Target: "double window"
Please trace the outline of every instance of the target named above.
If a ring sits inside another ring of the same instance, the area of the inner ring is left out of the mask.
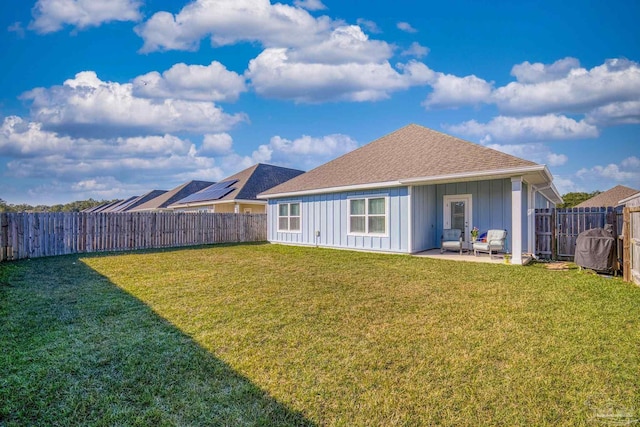
[[[387,231],[387,224],[386,197],[372,197],[368,198],[359,198],[349,199],[349,233],[354,234],[381,235],[386,235]]]
[[[291,232],[298,232],[301,230],[300,211],[300,205],[299,201],[294,203],[282,203],[278,204],[278,231]]]

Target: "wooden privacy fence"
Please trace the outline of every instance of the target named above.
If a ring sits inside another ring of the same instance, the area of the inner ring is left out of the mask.
[[[623,277],[625,281],[633,282],[640,285],[640,207],[625,208],[623,213],[624,217],[623,242],[624,246]]]
[[[267,236],[266,214],[245,214],[200,212],[194,213],[159,212],[127,212],[125,213],[0,213],[0,261],[79,253],[175,247],[219,243],[266,241]]]
[[[612,224],[615,236],[622,235],[622,210],[611,207],[594,208],[535,209],[535,246],[536,256],[546,259],[556,259],[573,260],[577,236],[583,231],[595,228],[603,228],[607,224]],[[616,243],[616,249],[622,252],[620,245]]]

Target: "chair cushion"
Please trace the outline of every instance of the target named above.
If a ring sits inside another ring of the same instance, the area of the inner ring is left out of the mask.
[[[442,244],[442,248],[447,249],[454,249],[459,250],[461,247],[461,243],[458,241],[443,241]]]
[[[443,232],[442,236],[443,241],[457,241],[460,239],[461,235],[461,230],[459,229],[444,229]]]

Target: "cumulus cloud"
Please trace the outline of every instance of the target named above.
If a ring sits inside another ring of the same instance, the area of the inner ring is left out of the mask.
[[[551,64],[533,63],[526,61],[520,64],[514,65],[510,73],[521,83],[537,83],[558,80],[567,77],[572,70],[579,68],[580,64],[576,58],[566,57]]]
[[[542,116],[518,117],[497,116],[488,123],[480,123],[474,120],[469,121],[456,125],[445,126],[448,131],[479,139],[483,143],[488,143],[494,141],[506,141],[510,142],[525,141],[537,141],[588,138],[596,138],[599,134],[598,129],[594,126],[587,123],[583,120],[579,121],[564,116],[549,114]]]
[[[138,97],[151,98],[168,98],[198,101],[236,101],[240,94],[246,90],[245,79],[236,73],[228,70],[220,62],[214,61],[207,66],[199,65],[187,65],[183,63],[176,64],[161,74],[155,71],[136,77],[133,82],[133,95]]]
[[[143,2],[139,0],[38,0],[32,11],[34,20],[30,23],[29,28],[39,33],[49,33],[58,31],[65,25],[71,25],[78,29],[83,29],[88,27],[97,26],[110,21],[137,21],[141,19],[140,8]]]
[[[321,0],[295,0],[294,3],[295,6],[312,11],[323,10],[328,8],[323,4]]]
[[[493,100],[501,111],[509,113],[526,114],[544,114],[552,112],[565,112],[586,113],[593,109],[613,103],[636,101],[640,98],[640,64],[624,59],[609,59],[604,64],[588,70],[576,67],[577,61],[571,58],[566,58],[547,67],[523,63],[513,72],[519,80],[497,89],[493,94]]]
[[[325,64],[374,63],[378,63],[386,61],[392,54],[393,48],[385,42],[381,41],[371,40],[362,30],[359,26],[341,26],[332,31],[325,40],[319,42],[308,46],[288,50],[288,59],[293,62],[310,64],[319,63]]]
[[[398,22],[396,27],[402,31],[409,33],[415,33],[419,32],[408,23],[406,22]]]
[[[450,74],[436,73],[430,84],[433,90],[422,104],[426,108],[454,108],[465,105],[477,105],[484,102],[488,102],[490,98],[493,86],[493,82],[488,82],[473,75],[462,77],[455,76]]]
[[[380,63],[348,63],[344,64],[300,63],[290,60],[288,49],[266,49],[256,58],[250,61],[246,75],[251,79],[252,85],[258,94],[270,98],[289,99],[299,102],[346,101],[373,101],[388,98],[391,92],[426,83],[433,73],[423,64],[412,62],[401,66],[399,71],[391,66],[387,61]]]
[[[290,140],[279,136],[273,136],[268,144],[260,145],[256,151],[252,154],[252,158],[258,162],[270,162],[286,166],[299,168],[310,169],[348,152],[358,147],[358,143],[348,136],[341,134],[333,134],[318,138],[305,135],[294,140]]]
[[[335,25],[328,17],[314,18],[303,8],[277,3],[272,5],[269,0],[197,0],[188,4],[176,15],[166,12],[157,12],[150,19],[136,27],[136,33],[145,40],[141,52],[149,52],[159,50],[193,50],[197,48],[201,39],[210,35],[213,46],[222,46],[244,41],[258,42],[267,47],[282,46],[305,46],[316,40]]]
[[[640,124],[640,101],[627,101],[625,102],[616,102],[599,107],[592,110],[586,115],[587,122],[597,125],[606,126],[610,126],[622,124]]]
[[[419,58],[421,58],[427,56],[429,52],[429,48],[423,46],[416,42],[413,42],[410,47],[402,52],[403,57],[404,56],[413,56]]]
[[[486,144],[487,147],[515,156],[541,164],[545,164],[549,166],[560,166],[566,164],[569,158],[565,155],[552,152],[549,147],[542,143],[526,143],[522,144]]]
[[[227,154],[232,151],[233,141],[231,135],[224,133],[220,133],[218,134],[208,134],[204,135],[200,153],[206,155],[211,154],[216,155],[223,154]]]
[[[582,168],[575,174],[579,177],[585,179],[594,180],[601,179],[610,180],[617,183],[626,182],[633,188],[637,188],[640,183],[640,159],[634,156],[632,156],[622,160],[619,164],[612,163],[605,165],[597,165],[590,168]]]
[[[200,133],[226,131],[245,118],[243,114],[229,115],[212,103],[173,99],[153,100],[134,96],[132,83],[122,84],[115,82],[106,82],[99,79],[94,71],[86,71],[76,74],[75,78],[65,81],[63,85],[49,88],[37,88],[23,94],[22,98],[31,101],[31,113],[33,118],[47,128],[67,134],[79,136],[170,133],[179,131],[202,132]]]
[[[14,23],[7,27],[7,31],[16,33],[18,37],[23,38],[25,35],[25,30],[22,26],[22,22],[14,22]]]

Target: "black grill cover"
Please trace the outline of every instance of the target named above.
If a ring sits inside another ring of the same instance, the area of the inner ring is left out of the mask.
[[[579,234],[576,241],[575,255],[574,262],[579,266],[597,271],[605,272],[613,270],[615,266],[615,256],[614,247],[615,241],[611,229],[611,225],[605,229],[599,228],[587,230]]]

